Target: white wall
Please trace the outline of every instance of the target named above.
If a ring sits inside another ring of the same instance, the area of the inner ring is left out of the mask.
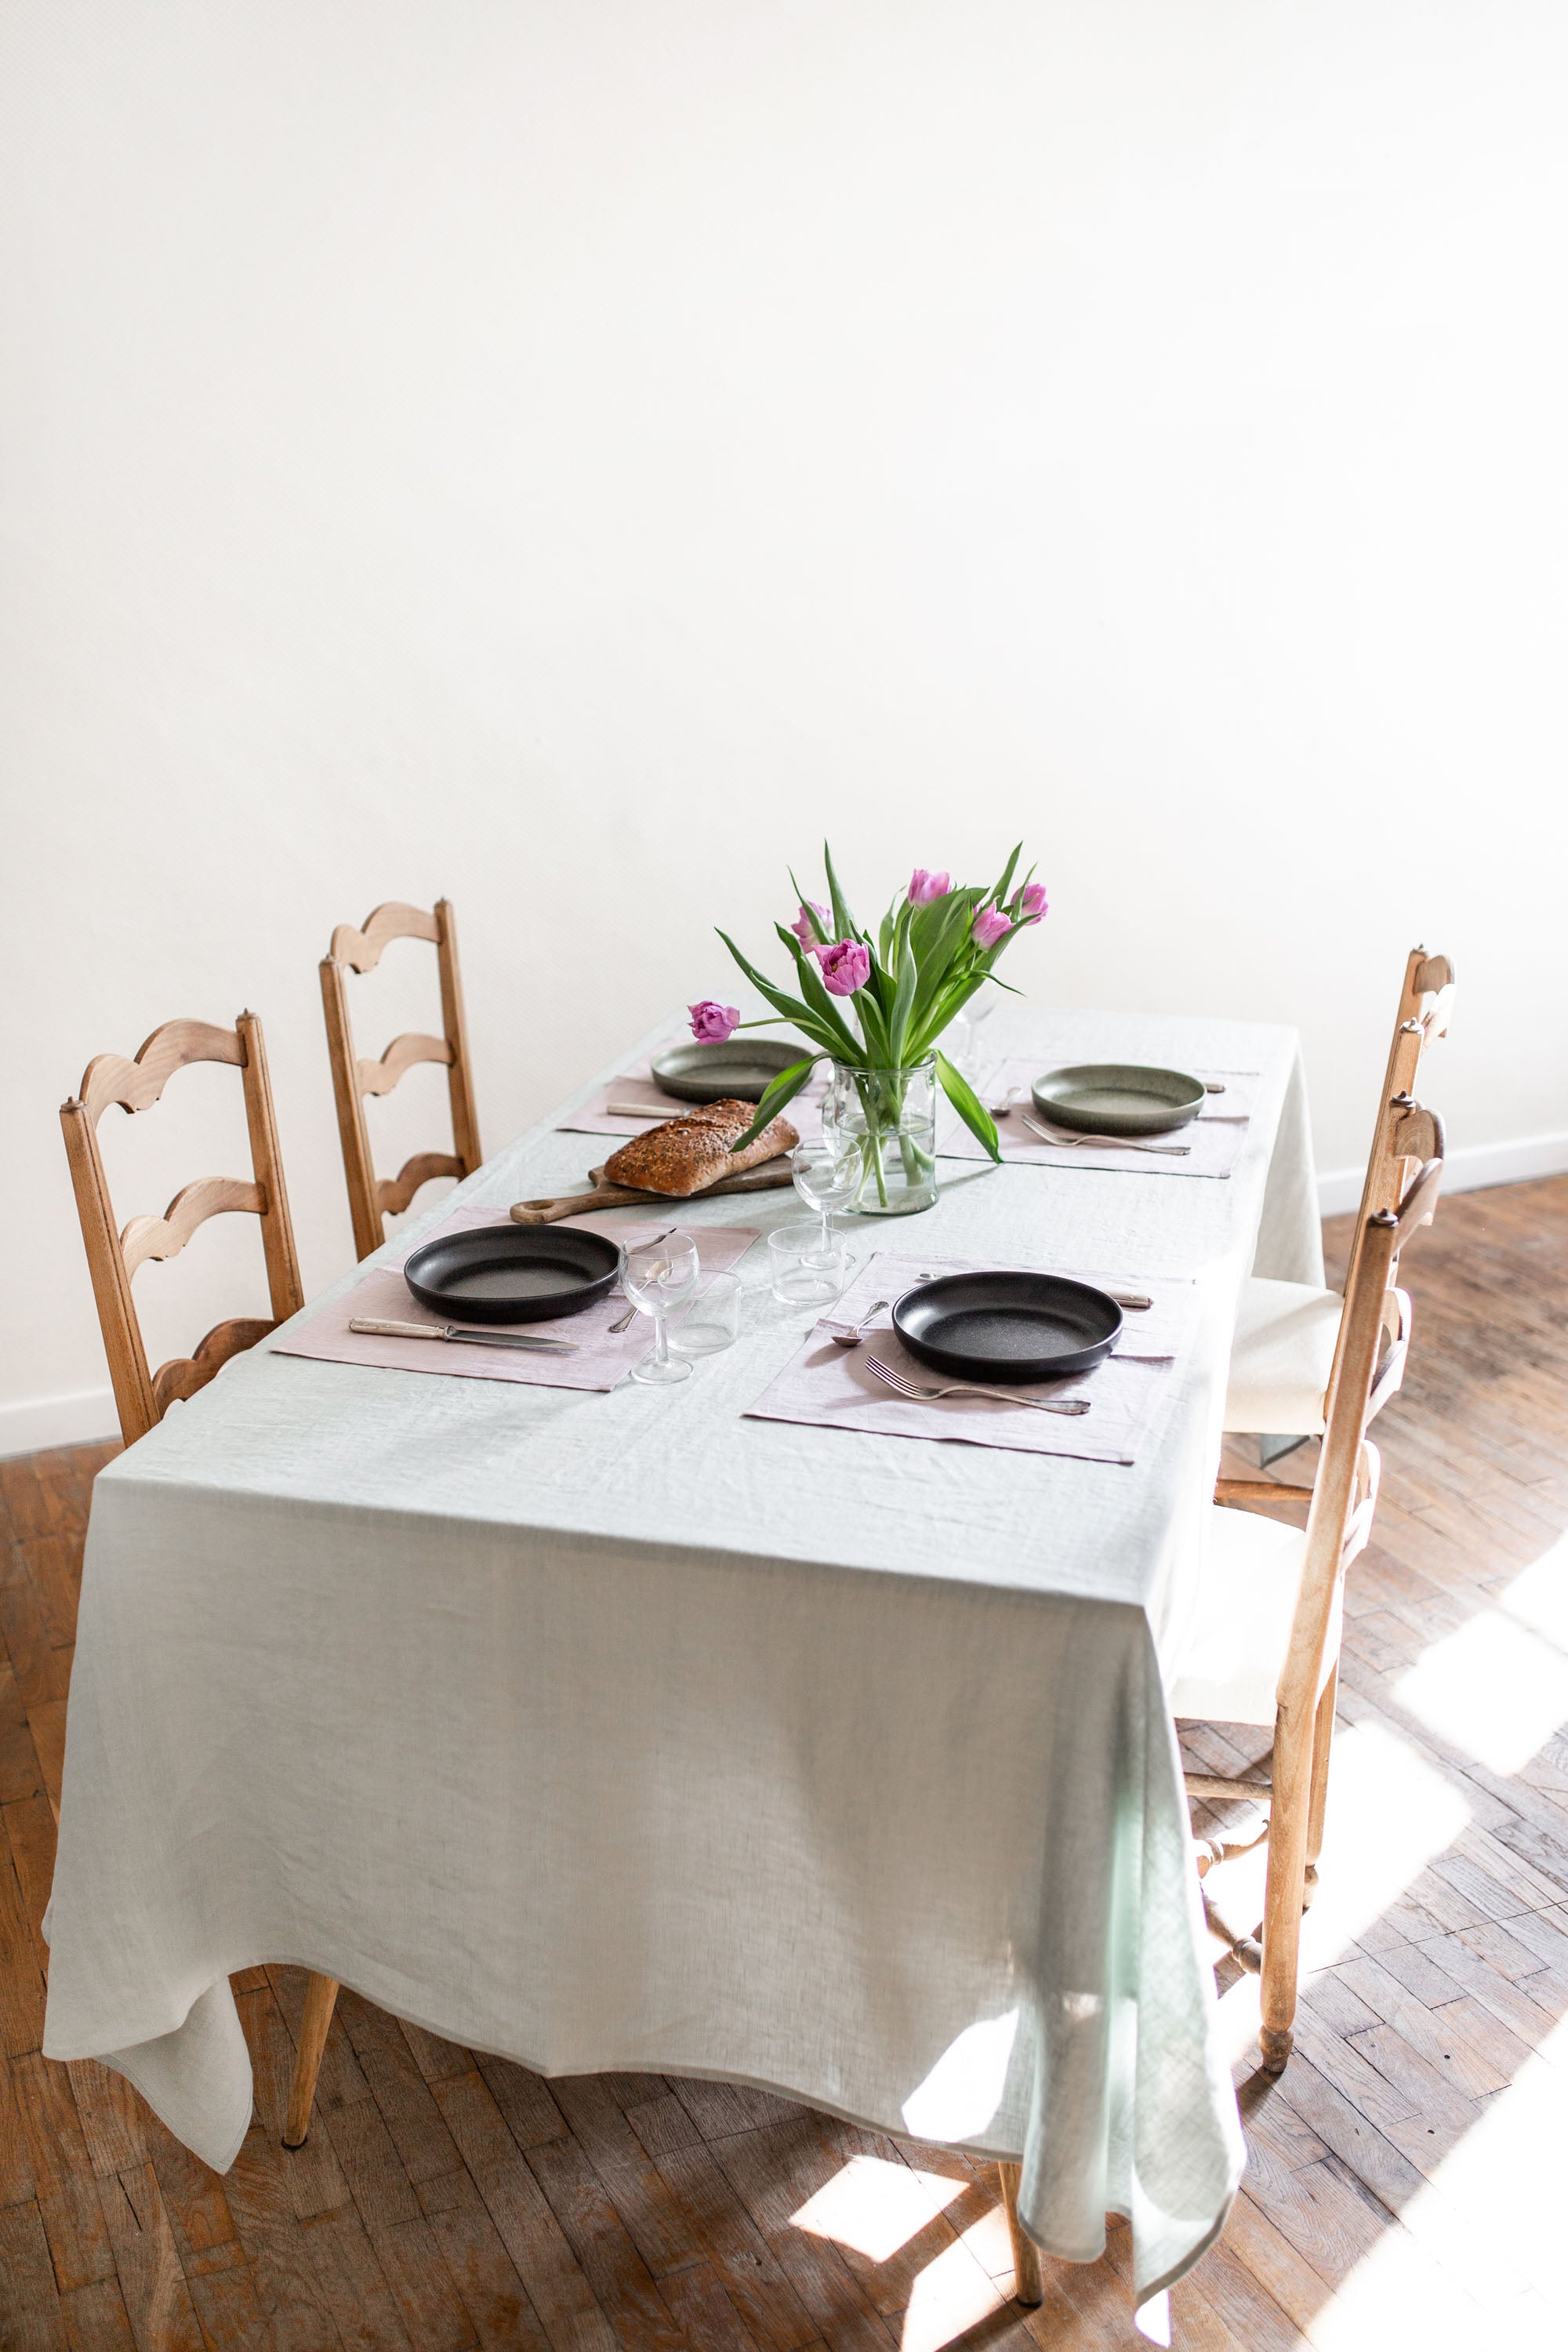
[[[1563,857],[1567,12],[1547,0],[58,0],[5,13],[1,59],[5,868],[0,1402],[0,1446],[106,1425],[102,1364],[54,1112],[89,1057],[178,1013],[265,1016],[307,1281],[319,1287],[350,1255],[314,968],[333,925],[391,896],[458,904],[485,1132],[495,1145],[666,1005],[728,987],[715,919],[755,942],[826,828],[868,898],[919,862],[984,873],[1020,831],[1041,857],[1056,911],[1008,969],[1042,1001],[1210,1009],[1299,1022],[1308,1036],[1321,1166],[1349,1167],[1362,1149],[1403,952],[1418,935],[1459,962],[1463,1011],[1433,1088],[1482,1173],[1535,1138],[1535,1164],[1568,1161],[1559,983]],[[212,1072],[164,1119],[105,1122],[123,1208],[159,1207],[186,1175],[243,1165],[237,1108]],[[235,1219],[144,1281],[157,1340],[185,1343],[234,1300],[233,1253],[260,1301],[255,1233]]]

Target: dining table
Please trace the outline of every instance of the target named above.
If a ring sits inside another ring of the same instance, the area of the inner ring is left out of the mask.
[[[612,2070],[710,2077],[766,2089],[871,2127],[1021,2163],[1019,2216],[1047,2252],[1084,2263],[1103,2252],[1107,2212],[1128,2220],[1140,2298],[1180,2277],[1221,2231],[1244,2161],[1165,1680],[1196,1600],[1238,1290],[1248,1273],[1321,1285],[1322,1260],[1301,1055],[1291,1029],[1222,1019],[1008,1005],[986,1025],[996,1063],[1136,1062],[1246,1075],[1247,1116],[1223,1176],[1152,1157],[1123,1167],[942,1158],[937,1205],[902,1219],[846,1218],[851,1257],[1046,1267],[1180,1286],[1188,1306],[1127,1460],[823,1424],[755,1411],[830,1309],[776,1300],[761,1238],[741,1258],[741,1335],[676,1386],[574,1387],[447,1374],[439,1346],[412,1370],[289,1353],[303,1330],[444,1219],[577,1188],[607,1147],[569,1120],[676,1030],[662,1024],[100,1472],[92,1496],[68,1720],[44,2053],[118,2068],[193,2152],[224,2171],[251,2123],[253,2077],[229,1978],[260,1962],[304,1965],[430,2032],[552,2076]],[[771,1230],[806,1213],[787,1189],[673,1203],[682,1224]]]

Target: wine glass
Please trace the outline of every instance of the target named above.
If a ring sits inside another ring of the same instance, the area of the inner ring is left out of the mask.
[[[797,1144],[791,1161],[794,1189],[804,1202],[816,1213],[821,1221],[821,1263],[831,1263],[835,1254],[833,1212],[851,1205],[857,1197],[861,1172],[858,1150],[847,1138],[826,1128],[819,1142]]]
[[[669,1354],[666,1318],[694,1297],[699,1277],[698,1246],[690,1232],[677,1226],[658,1240],[626,1251],[623,1276],[624,1293],[638,1311],[652,1318],[656,1330],[652,1350],[632,1369],[632,1378],[649,1384],[671,1384],[690,1376],[691,1364]]]
[[[960,1069],[972,1078],[980,1076],[981,1029],[984,1023],[996,1008],[997,995],[994,989],[983,987],[973,995],[950,1025],[956,1047],[952,1058]]]

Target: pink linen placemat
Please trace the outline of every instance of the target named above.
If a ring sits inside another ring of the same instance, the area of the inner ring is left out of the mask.
[[[865,1368],[869,1354],[916,1381],[940,1384],[942,1376],[903,1349],[885,1316],[879,1316],[867,1338],[853,1350],[839,1347],[820,1324],[751,1408],[746,1416],[1060,1455],[1131,1466],[1156,1410],[1182,1339],[1180,1302],[1162,1299],[1173,1357],[1116,1354],[1087,1375],[1056,1382],[1007,1382],[1024,1395],[1089,1399],[1090,1412],[1080,1417],[1056,1416],[984,1396],[923,1402],[903,1400]],[[854,1322],[878,1297],[896,1298],[926,1271],[981,1271],[979,1265],[897,1257],[879,1252],[835,1307],[834,1321]],[[1137,1282],[1116,1286],[1175,1293],[1192,1285]]]
[[[1036,1117],[1029,1087],[1052,1063],[1037,1055],[1006,1059],[976,1089],[987,1108],[1005,1098],[1012,1088],[1019,1089],[1009,1115],[995,1121],[1003,1158],[1007,1163],[1086,1167],[1090,1169],[1229,1180],[1241,1150],[1259,1077],[1259,1073],[1195,1069],[1191,1075],[1224,1085],[1225,1093],[1212,1097],[1197,1118],[1168,1138],[1154,1136],[1144,1140],[1188,1144],[1188,1156],[1173,1157],[1101,1145],[1055,1145],[1041,1142],[1022,1121],[1023,1110]],[[990,1155],[951,1110],[944,1117],[937,1148],[941,1156],[985,1160]]]
[[[652,1345],[652,1324],[641,1314],[618,1336],[609,1329],[630,1303],[616,1293],[576,1315],[504,1328],[577,1341],[580,1353],[565,1356],[352,1332],[350,1318],[396,1319],[440,1328],[444,1320],[413,1299],[400,1268],[409,1251],[445,1234],[510,1223],[489,1208],[466,1208],[406,1245],[395,1262],[370,1270],[348,1293],[330,1302],[296,1332],[274,1344],[273,1352],[376,1368],[604,1391],[614,1388]],[[691,1226],[702,1271],[715,1272],[734,1265],[758,1236],[760,1228]],[[586,1213],[566,1222],[632,1246],[679,1222],[679,1215],[651,1213],[647,1223],[628,1223],[624,1212]]]
[[[581,1109],[568,1114],[558,1123],[558,1130],[627,1137],[646,1132],[657,1123],[690,1113],[697,1106],[666,1094],[652,1076],[650,1059],[643,1059],[595,1095]],[[821,1139],[821,1103],[827,1081],[825,1076],[813,1079],[783,1112],[795,1127],[803,1143]],[[612,1112],[609,1105],[626,1106]]]

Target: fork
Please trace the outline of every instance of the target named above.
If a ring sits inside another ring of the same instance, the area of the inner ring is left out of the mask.
[[[1192,1147],[1186,1144],[1164,1144],[1128,1138],[1047,1130],[1026,1111],[1020,1114],[1024,1123],[1039,1139],[1054,1147],[1069,1148],[1110,1148],[1171,1156],[1188,1156]]]
[[[993,1387],[961,1383],[936,1386],[913,1381],[870,1355],[864,1360],[866,1368],[901,1396],[915,1401],[933,1401],[959,1395],[971,1395],[1068,1416],[1079,1416],[1090,1409],[1089,1401],[1081,1399],[1043,1400]]]

